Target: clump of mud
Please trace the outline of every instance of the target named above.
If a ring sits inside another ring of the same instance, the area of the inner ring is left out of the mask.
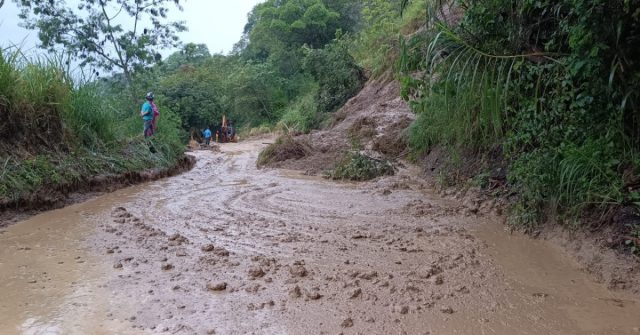
[[[273,144],[271,144],[260,153],[257,162],[257,166],[264,166],[276,162],[281,162],[290,159],[298,159],[306,156],[311,152],[311,148],[307,142],[302,138],[298,138],[288,135],[283,135],[276,140]]]

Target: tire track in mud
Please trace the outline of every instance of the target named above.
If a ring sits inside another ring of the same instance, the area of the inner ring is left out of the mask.
[[[404,175],[388,178],[383,183],[341,184],[303,176],[284,176],[277,170],[256,170],[254,163],[260,145],[256,141],[232,146],[234,153],[198,152],[198,163],[192,172],[150,186],[147,192],[100,218],[104,223],[94,239],[95,247],[114,261],[114,274],[106,284],[114,293],[113,301],[139,306],[136,315],[120,315],[116,303],[109,317],[116,320],[129,320],[138,330],[155,333],[200,334],[454,334],[581,334],[573,320],[550,304],[554,298],[543,292],[531,292],[510,282],[487,253],[488,245],[467,230],[485,219],[463,214],[460,207],[423,191],[410,189],[411,180]]]

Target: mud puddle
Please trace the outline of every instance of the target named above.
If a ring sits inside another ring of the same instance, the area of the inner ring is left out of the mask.
[[[223,146],[221,153],[199,151],[196,168],[182,175],[124,190],[57,211],[49,212],[5,229],[0,238],[0,334],[22,334],[348,334],[640,334],[640,306],[635,298],[619,296],[596,284],[551,246],[507,233],[483,219],[467,215],[458,203],[442,199],[413,183],[405,174],[368,184],[336,183],[290,171],[256,170],[254,162],[263,143],[257,141]]]
[[[577,263],[565,255],[559,247],[542,240],[532,240],[528,237],[518,233],[511,234],[505,231],[505,226],[489,222],[479,227],[474,233],[488,244],[487,253],[499,267],[503,274],[505,291],[510,292],[506,298],[514,313],[526,312],[530,318],[544,324],[550,334],[640,334],[640,301],[635,297],[610,291],[600,284],[596,283],[583,273]]]
[[[110,293],[105,284],[111,273],[110,266],[101,258],[96,255],[88,241],[95,232],[94,214],[111,208],[114,202],[135,193],[136,188],[124,190],[79,204],[41,214],[22,222],[0,230],[0,315],[0,334],[137,334],[141,332],[131,331],[131,325],[126,322],[110,317],[111,302]],[[117,308],[130,308],[122,305]]]

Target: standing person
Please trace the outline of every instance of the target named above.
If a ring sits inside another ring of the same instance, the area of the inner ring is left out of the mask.
[[[154,114],[152,105],[153,99],[153,92],[148,92],[145,97],[147,101],[144,102],[141,109],[141,116],[143,119],[144,126],[143,128],[145,138],[151,137],[154,133],[153,122],[154,118]]]
[[[205,143],[208,147],[210,144],[210,140],[212,135],[211,131],[208,127],[203,131],[203,135],[205,140]]]

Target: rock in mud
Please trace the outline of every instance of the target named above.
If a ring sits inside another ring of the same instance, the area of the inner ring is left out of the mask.
[[[176,251],[176,256],[179,257],[184,257],[188,255],[186,251],[186,250],[181,249]]]
[[[113,268],[116,269],[121,269],[123,268],[123,264],[120,262],[116,262],[115,264],[114,262]]]
[[[201,249],[203,252],[210,252],[214,251],[215,248],[213,244],[209,244],[202,246]]]
[[[168,240],[174,243],[169,243],[172,244],[180,245],[180,244],[188,242],[188,239],[178,233],[176,233],[168,237]]]
[[[439,275],[435,277],[434,284],[437,285],[442,285],[444,282],[444,277],[443,275]]]
[[[161,265],[161,269],[166,271],[171,270],[175,267],[170,263],[164,263]]]
[[[341,323],[341,327],[346,328],[348,328],[353,327],[354,323],[352,319],[353,318],[347,318]]]
[[[362,292],[361,288],[356,288],[358,289],[354,290],[350,298],[352,299],[359,298],[357,297],[361,296]]]
[[[470,292],[470,291],[466,286],[462,286],[458,288],[457,287],[456,291],[463,294],[469,294]]]
[[[214,250],[214,254],[221,257],[226,257],[230,255],[230,252],[227,250],[223,248],[217,248]]]
[[[296,286],[290,290],[289,293],[289,297],[294,298],[298,298],[302,296],[302,294],[301,290],[299,286]]]
[[[445,306],[440,309],[441,312],[447,314],[453,314],[454,312],[454,310],[449,306]]]
[[[290,269],[290,273],[292,276],[293,277],[297,277],[301,278],[307,276],[308,272],[304,266],[302,265],[293,265]]]
[[[255,279],[263,277],[266,274],[262,268],[258,267],[253,267],[249,269],[248,274],[251,279]]]
[[[226,290],[227,287],[227,283],[225,282],[218,282],[214,283],[211,283],[207,284],[207,289],[211,291],[221,291]]]
[[[115,218],[128,218],[132,216],[127,210],[126,208],[122,207],[115,207],[117,208],[113,209],[111,215]]]
[[[322,298],[322,296],[319,292],[315,291],[307,291],[306,293],[306,297],[311,300],[317,300],[321,298]]]
[[[364,279],[366,280],[370,280],[378,276],[378,273],[375,271],[371,271],[369,272],[363,273],[358,276],[358,278]]]

